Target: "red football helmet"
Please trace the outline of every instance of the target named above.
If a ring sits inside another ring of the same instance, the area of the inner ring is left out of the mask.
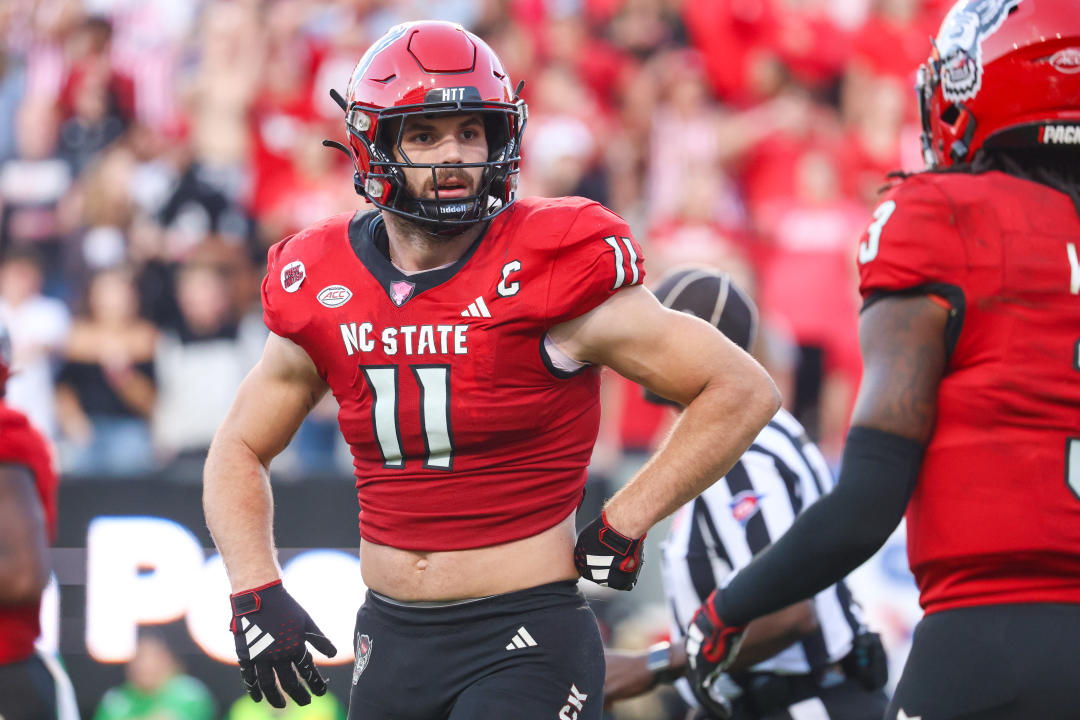
[[[379,208],[404,216],[439,234],[456,234],[478,221],[487,220],[507,209],[515,200],[522,137],[528,112],[497,56],[483,40],[453,22],[423,21],[396,25],[370,47],[358,63],[350,80],[345,108],[349,145],[356,170],[356,190]],[[482,112],[489,150],[486,163],[439,164],[412,163],[400,149],[404,119],[411,114]],[[438,198],[437,169],[481,167],[485,168],[476,195],[465,198]],[[434,200],[416,199],[406,190],[404,167],[429,168],[437,192]],[[395,149],[402,160],[396,160]]]
[[[1080,3],[1075,0],[959,0],[946,16],[929,59],[919,70],[917,85],[923,129],[922,142],[924,157],[929,168],[970,161],[979,147],[1072,146],[1080,150]]]

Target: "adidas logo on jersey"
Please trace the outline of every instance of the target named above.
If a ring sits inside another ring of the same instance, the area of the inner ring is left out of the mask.
[[[511,642],[506,645],[506,650],[511,651],[528,647],[536,647],[538,644],[527,631],[524,626],[520,626],[513,637]]]
[[[484,301],[482,296],[476,298],[474,302],[469,304],[468,308],[460,313],[462,317],[481,317],[488,318],[492,317]]]
[[[253,659],[263,652],[266,648],[273,644],[275,638],[268,633],[264,633],[259,626],[252,623],[245,617],[241,617],[241,628],[244,633],[245,641],[248,647],[249,658]]]

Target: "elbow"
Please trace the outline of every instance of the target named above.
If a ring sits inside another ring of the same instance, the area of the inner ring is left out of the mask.
[[[755,419],[760,427],[764,427],[782,407],[782,397],[774,381],[764,368],[754,361],[752,376],[744,386],[746,389],[744,407],[747,413]]]
[[[710,394],[715,400],[715,407],[718,415],[728,417],[733,414],[739,418],[740,429],[748,433],[747,446],[755,435],[767,425],[781,407],[782,399],[779,390],[765,369],[749,356],[745,354],[745,361],[737,373],[715,376],[712,382],[702,394]]]
[[[767,406],[765,410],[766,417],[770,419],[782,408],[782,396],[771,376],[765,373],[764,387],[762,391],[763,399],[763,404]]]

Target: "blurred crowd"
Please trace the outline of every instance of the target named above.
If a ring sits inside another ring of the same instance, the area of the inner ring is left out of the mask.
[[[856,331],[855,240],[889,171],[920,168],[912,81],[946,8],[944,0],[177,0],[6,0],[0,6],[0,316],[14,335],[16,371],[7,396],[56,441],[65,475],[168,475],[197,480],[205,451],[241,379],[258,357],[265,337],[257,291],[269,245],[321,217],[364,205],[354,192],[346,158],[321,146],[322,138],[344,139],[343,117],[327,91],[344,91],[353,66],[368,45],[396,22],[427,17],[458,21],[485,38],[502,58],[530,106],[521,185],[524,195],[585,195],[625,216],[645,249],[652,278],[679,262],[706,262],[728,269],[755,295],[762,310],[762,338],[756,352],[781,385],[787,404],[836,459],[860,370]],[[595,464],[598,469],[653,446],[663,423],[661,411],[641,402],[639,391],[614,377],[605,384],[605,425]],[[276,470],[286,474],[348,473],[350,459],[337,437],[334,402],[328,398],[311,416]]]

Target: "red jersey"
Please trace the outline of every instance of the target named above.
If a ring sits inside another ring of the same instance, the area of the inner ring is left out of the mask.
[[[1046,186],[997,172],[981,174],[922,174],[910,177],[889,192],[860,241],[859,261],[863,297],[918,288],[946,299],[954,309],[946,346],[954,344],[937,395],[937,420],[907,512],[909,560],[927,612],[974,605],[1037,602],[1080,603],[1080,266],[1080,219],[1070,198]]]
[[[582,315],[619,290],[643,282],[642,253],[624,221],[597,203],[578,198],[552,199],[527,198],[492,220],[484,235],[452,266],[409,275],[400,271],[388,260],[386,231],[379,212],[333,216],[271,247],[262,292],[265,322],[272,331],[305,349],[340,405],[339,424],[353,454],[363,539],[415,551],[454,550],[502,543],[535,535],[565,519],[579,503],[599,421],[599,372],[591,367],[569,374],[553,366],[543,346],[550,327]]]
[[[23,466],[32,472],[43,509],[50,538],[55,537],[57,510],[56,500],[58,479],[53,466],[49,449],[44,437],[32,427],[25,415],[7,406],[0,399],[0,463]],[[40,632],[40,601],[31,604],[19,606],[0,606],[0,664],[15,662],[30,656],[33,652],[33,645]]]

